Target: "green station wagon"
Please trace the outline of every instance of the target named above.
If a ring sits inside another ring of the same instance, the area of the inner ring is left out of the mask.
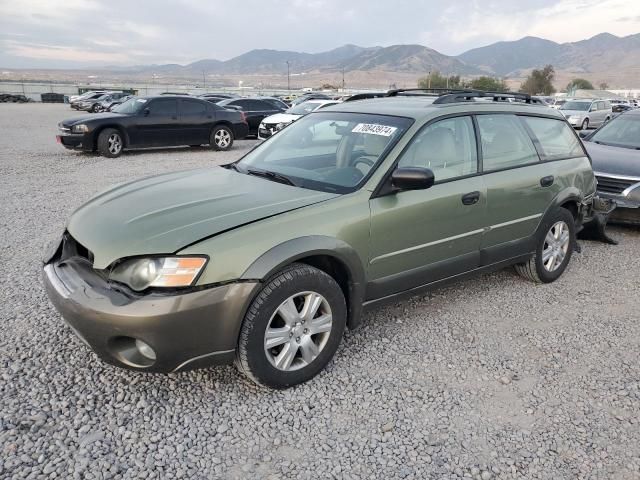
[[[61,239],[51,248],[44,262],[45,282],[50,299],[79,337],[105,361],[121,367],[150,372],[174,372],[234,362],[253,382],[280,389],[309,380],[326,366],[336,352],[345,328],[355,328],[361,321],[363,308],[467,276],[512,265],[525,277],[536,282],[553,282],[563,273],[573,254],[576,232],[591,215],[596,183],[589,159],[577,135],[558,111],[533,104],[528,96],[514,94],[512,99],[477,93],[452,93],[430,96],[397,91],[387,97],[344,103],[315,112],[290,125],[230,165],[153,176],[117,186],[95,196],[73,214]]]

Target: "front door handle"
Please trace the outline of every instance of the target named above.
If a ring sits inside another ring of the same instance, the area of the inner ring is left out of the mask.
[[[480,198],[480,193],[479,191],[475,191],[466,194],[462,196],[462,203],[465,205],[472,205],[478,203],[478,202]]]
[[[548,187],[552,185],[553,185],[555,178],[554,180],[554,176],[547,176],[540,179],[540,185],[543,187]]]

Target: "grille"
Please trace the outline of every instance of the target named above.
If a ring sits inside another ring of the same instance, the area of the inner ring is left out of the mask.
[[[622,194],[623,191],[630,186],[638,182],[638,180],[632,180],[615,178],[611,177],[597,176],[596,177],[598,184],[598,191],[614,194]]]

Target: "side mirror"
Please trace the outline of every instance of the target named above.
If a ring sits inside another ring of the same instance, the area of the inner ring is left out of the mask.
[[[585,138],[590,135],[591,132],[586,131],[582,130],[578,132],[580,138],[584,139]]]
[[[392,173],[391,182],[393,187],[400,191],[409,190],[421,190],[430,188],[434,183],[435,179],[433,171],[427,168],[415,167],[399,167]]]

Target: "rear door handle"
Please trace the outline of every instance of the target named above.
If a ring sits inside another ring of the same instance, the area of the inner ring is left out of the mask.
[[[478,203],[478,202],[480,198],[480,193],[479,191],[475,191],[466,194],[462,196],[462,203],[465,205],[472,205]]]
[[[554,180],[554,176],[547,176],[540,179],[540,185],[543,187],[548,187],[552,185],[553,185],[555,178]]]

